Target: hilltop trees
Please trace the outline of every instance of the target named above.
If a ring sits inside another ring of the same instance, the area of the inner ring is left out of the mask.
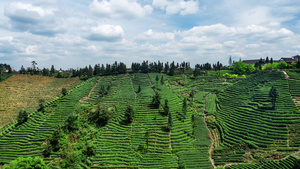
[[[171,64],[170,69],[168,74],[171,76],[174,76],[176,67],[175,66],[174,60]]]
[[[232,67],[232,63],[233,64],[231,55],[230,55],[228,63],[230,67],[231,65]]]
[[[19,73],[21,74],[25,74],[26,72],[25,68],[24,68],[22,64],[20,71],[19,69]]]
[[[55,70],[54,65],[51,66],[50,75],[51,75],[55,74]]]
[[[32,67],[35,72],[36,67],[34,67],[38,64],[34,61],[30,62],[32,63]]]
[[[246,74],[246,73],[248,74],[256,72],[255,71],[255,69],[254,65],[249,65],[245,63],[241,62],[235,62],[235,64],[233,66],[233,71],[238,74]]]

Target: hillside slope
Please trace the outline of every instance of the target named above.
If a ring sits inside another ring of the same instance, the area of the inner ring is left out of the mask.
[[[282,72],[271,72],[267,73],[258,73],[246,79],[240,81],[233,85],[226,88],[219,93],[217,102],[219,110],[212,115],[216,117],[216,126],[221,134],[221,146],[216,148],[214,158],[218,165],[223,165],[228,162],[256,162],[263,160],[282,158],[294,152],[299,151],[300,143],[299,134],[300,118],[300,114],[291,97],[289,90],[289,84]],[[276,88],[278,95],[274,103],[269,93],[272,87]],[[236,152],[236,155],[232,155],[232,152]]]
[[[20,110],[25,110],[29,112],[37,109],[39,104],[39,99],[43,99],[47,102],[53,99],[61,94],[61,89],[64,88],[70,89],[80,83],[80,80],[77,78],[58,78],[41,76],[21,75],[17,74],[12,76],[6,80],[0,83],[0,129],[5,125],[15,120],[17,115]]]

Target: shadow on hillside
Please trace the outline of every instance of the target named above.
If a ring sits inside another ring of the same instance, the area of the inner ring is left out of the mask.
[[[161,130],[164,132],[170,132],[170,129],[166,126],[162,127],[161,126]]]
[[[127,126],[131,124],[132,123],[130,123],[126,120],[125,119],[118,122],[120,123],[118,124],[122,125]]]

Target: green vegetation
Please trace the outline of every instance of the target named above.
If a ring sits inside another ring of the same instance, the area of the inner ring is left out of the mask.
[[[162,63],[156,64],[144,62],[141,66],[135,62],[132,73],[124,73],[124,65],[115,63],[109,68],[103,70],[99,64],[93,69],[89,66],[86,74],[79,75],[89,77],[73,89],[61,89],[58,98],[48,102],[40,98],[40,104],[34,112],[28,114],[22,110],[18,118],[18,122],[7,126],[1,129],[0,138],[0,164],[9,167],[25,165],[39,165],[46,168],[192,168],[213,168],[212,163],[219,168],[298,168],[299,160],[296,155],[300,146],[300,113],[294,101],[299,95],[298,88],[298,81],[293,79],[286,79],[281,71],[255,73],[257,68],[236,62],[234,70],[221,70],[221,63],[200,65],[195,77],[195,70],[189,70],[188,63],[183,63],[176,67],[173,61],[167,70],[162,70]],[[232,76],[233,73],[248,74],[247,78],[236,75]],[[102,70],[108,74],[100,77]]]
[[[10,165],[8,165],[4,166],[4,169],[20,169],[22,168],[27,169],[31,168],[38,169],[48,169],[48,168],[42,158],[38,157],[33,158],[31,157],[26,158],[20,157],[10,163]]]
[[[27,121],[28,119],[28,113],[25,111],[20,111],[18,116],[17,119],[17,124],[20,125]]]

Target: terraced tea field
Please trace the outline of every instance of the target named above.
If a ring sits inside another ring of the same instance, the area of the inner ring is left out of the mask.
[[[21,156],[41,156],[43,151],[42,145],[46,138],[57,129],[58,126],[62,124],[67,117],[74,111],[75,107],[80,99],[88,95],[89,92],[97,81],[97,77],[84,82],[79,85],[74,89],[67,95],[63,97],[60,97],[45,104],[46,111],[45,113],[34,111],[29,116],[29,120],[23,124],[18,126],[12,125],[8,128],[0,133],[0,164],[7,163]]]
[[[164,74],[156,73],[142,74],[142,73],[97,77],[92,78],[82,83],[73,89],[66,95],[47,103],[45,113],[35,111],[31,113],[28,121],[19,126],[12,125],[0,134],[0,164],[8,163],[20,156],[43,156],[43,143],[57,128],[63,124],[70,114],[76,112],[78,108],[100,105],[111,111],[110,119],[106,125],[93,128],[90,124],[83,132],[92,132],[95,149],[95,154],[89,159],[91,168],[163,168],[210,169],[216,166],[239,169],[246,168],[284,168],[289,169],[296,168],[299,162],[300,132],[300,114],[291,96],[298,96],[298,84],[293,81],[285,79],[282,72],[268,72],[255,74],[244,79],[231,79],[217,78],[213,76],[201,76],[194,79],[188,75],[168,76]],[[126,122],[125,112],[129,104],[134,108],[134,117],[131,123]],[[45,159],[47,165],[60,158],[60,152],[55,152]],[[278,96],[274,105],[269,93],[272,86],[278,90]],[[156,108],[152,103],[155,93],[160,94],[160,105]],[[167,102],[169,109],[167,116],[164,111]]]
[[[70,89],[80,83],[80,80],[77,78],[53,78],[41,76],[21,75],[15,75],[0,83],[0,129],[5,125],[15,120],[17,115],[20,110],[25,110],[29,112],[33,111],[37,109],[39,104],[39,99],[43,99],[47,102],[53,99],[61,94],[61,89],[64,88]]]
[[[287,152],[295,152],[299,151],[299,128],[295,127],[300,125],[300,113],[292,99],[289,92],[289,85],[288,80],[284,79],[282,72],[269,72],[271,73],[260,74],[256,74],[227,88],[218,94],[219,104],[220,110],[215,113],[217,127],[221,135],[222,144],[217,150],[214,157],[217,165],[223,165],[230,161],[236,162],[252,161],[249,159],[245,159],[246,152],[241,147],[245,146],[249,149],[259,148],[254,151],[247,152],[258,161],[261,160],[274,158],[278,156],[284,156],[290,153]],[[278,98],[273,106],[269,92],[273,85],[278,91]],[[230,150],[234,150],[238,156],[231,157],[229,154],[223,153]]]

